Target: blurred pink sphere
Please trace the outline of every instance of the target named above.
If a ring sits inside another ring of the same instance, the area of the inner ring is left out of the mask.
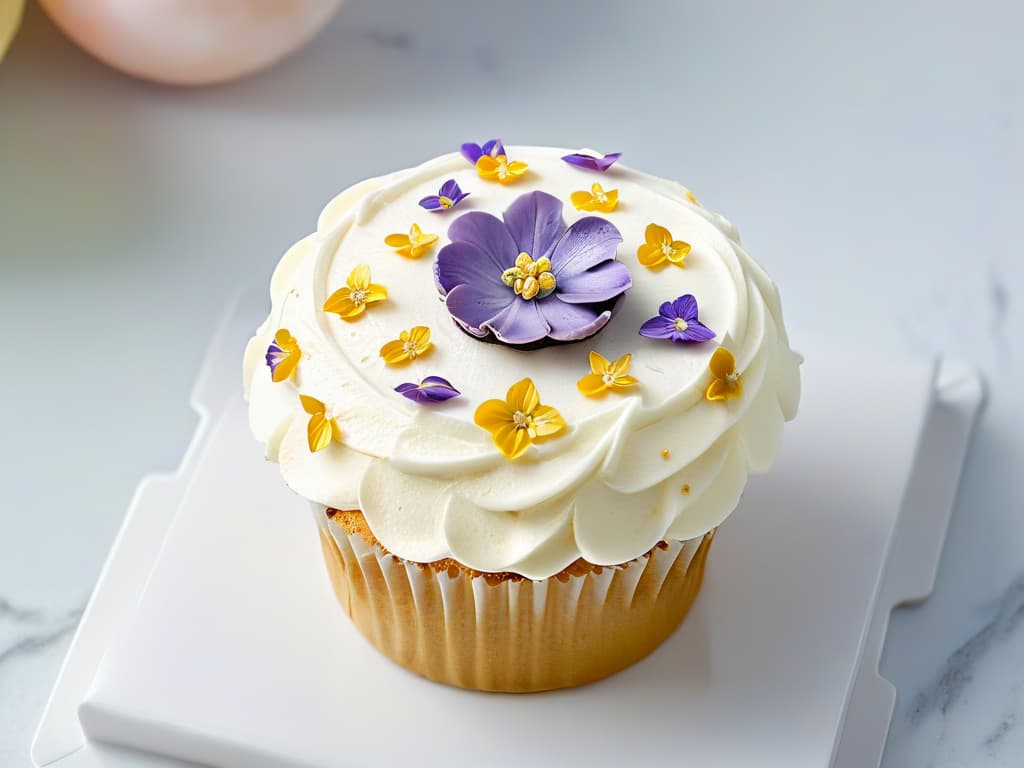
[[[174,85],[204,85],[232,80],[263,68],[303,46],[327,23],[341,4],[341,0],[40,0],[41,5],[57,26],[81,47],[108,65],[140,78]]]

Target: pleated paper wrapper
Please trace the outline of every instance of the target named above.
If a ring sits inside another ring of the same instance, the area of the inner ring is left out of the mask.
[[[405,668],[433,680],[463,688],[492,691],[531,692],[579,685],[609,676],[649,654],[678,627],[699,592],[714,531],[686,542],[663,542],[648,553],[623,565],[569,569],[542,581],[513,578],[498,579],[453,567],[443,568],[401,560],[366,540],[358,531],[348,532],[320,506],[314,508],[327,567],[338,599],[361,633],[382,653]]]

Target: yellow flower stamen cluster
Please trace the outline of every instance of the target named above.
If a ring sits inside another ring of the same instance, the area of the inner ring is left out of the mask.
[[[515,267],[505,270],[502,274],[501,278],[505,285],[512,287],[515,293],[527,300],[546,297],[554,291],[556,286],[556,280],[554,275],[551,271],[552,266],[550,260],[544,256],[535,262],[529,254],[522,252],[517,256]]]
[[[714,352],[709,363],[712,380],[707,389],[705,395],[706,399],[710,401],[725,401],[740,397],[743,391],[740,374],[736,369],[736,362],[732,353],[723,347],[719,347]]]
[[[479,176],[486,180],[496,181],[502,184],[512,183],[519,179],[527,170],[527,163],[520,161],[509,161],[505,154],[494,156],[484,154],[477,159],[476,168]]]
[[[380,355],[388,365],[398,365],[410,362],[426,354],[432,347],[429,328],[422,326],[415,326],[409,330],[401,332],[398,339],[390,341],[383,345],[380,350]]]
[[[611,212],[616,209],[618,201],[618,189],[605,191],[599,183],[593,183],[589,193],[582,190],[571,193],[570,199],[576,209],[591,212]]]
[[[589,358],[591,373],[580,378],[577,383],[578,390],[587,397],[603,397],[608,391],[625,389],[635,386],[639,383],[636,378],[627,374],[631,365],[631,354],[626,354],[619,358],[613,363],[595,351],[591,351]]]
[[[531,379],[525,378],[509,388],[505,399],[492,399],[480,404],[474,415],[475,423],[490,433],[495,445],[507,459],[514,460],[523,455],[531,445],[558,436],[566,427],[566,423],[555,408],[541,404],[539,395]]]
[[[408,258],[418,258],[429,251],[438,238],[438,234],[424,233],[418,225],[413,223],[407,235],[402,233],[394,233],[385,237],[385,244],[396,249],[398,254]]]
[[[324,311],[338,314],[344,320],[351,321],[359,317],[365,310],[367,305],[385,300],[388,292],[384,286],[371,283],[369,266],[365,264],[360,264],[353,269],[346,281],[346,286],[334,292],[325,303],[323,307]]]
[[[639,246],[637,254],[640,264],[651,269],[660,267],[667,261],[681,267],[685,267],[685,260],[691,249],[691,245],[684,241],[674,240],[669,230],[659,225],[653,223],[648,225],[645,231],[645,243]]]

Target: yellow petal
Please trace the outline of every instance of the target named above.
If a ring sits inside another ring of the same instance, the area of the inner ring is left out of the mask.
[[[525,173],[528,167],[528,163],[521,161],[511,161],[513,162],[508,162],[506,166],[507,174],[504,179],[499,179],[506,184],[515,181]]]
[[[527,430],[518,428],[514,424],[508,423],[502,425],[492,433],[493,442],[508,460],[515,460],[524,454],[528,449],[531,443]]]
[[[409,330],[409,339],[418,349],[422,347],[429,347],[430,343],[430,329],[425,326],[415,326]]]
[[[533,411],[533,425],[536,436],[535,441],[539,442],[555,436],[565,429],[566,423],[557,410],[551,406],[541,405]]]
[[[323,414],[314,414],[309,421],[307,433],[309,449],[314,453],[319,451],[328,446],[332,442],[334,428],[332,424],[332,420],[327,419]]]
[[[422,231],[417,223],[413,223],[410,228],[408,237],[411,242],[416,242],[422,234]]]
[[[287,329],[282,328],[277,331],[275,335],[275,341],[283,350],[287,351],[291,349],[297,349],[297,342]]]
[[[690,244],[683,241],[673,241],[671,245],[673,253],[667,258],[673,263],[681,265],[684,263],[686,257],[691,250]]]
[[[700,206],[700,204],[695,196],[690,190],[686,190],[685,194],[689,201],[696,205]]]
[[[277,382],[285,381],[291,377],[297,368],[301,355],[300,351],[297,348],[282,358],[275,369],[272,374],[272,381]]]
[[[326,410],[325,404],[313,397],[300,394],[300,401],[302,406],[306,413],[313,415],[318,414],[324,414]]]
[[[380,355],[388,365],[393,365],[408,362],[410,358],[405,348],[405,342],[401,340],[393,340],[383,345],[380,350]]]
[[[607,394],[607,387],[601,374],[591,373],[580,378],[577,383],[577,387],[581,394],[588,397],[598,397]]]
[[[626,388],[634,386],[640,383],[635,377],[628,375],[624,375],[615,377],[612,386],[616,388]]]
[[[325,311],[337,314],[345,320],[350,320],[360,315],[365,309],[365,304],[357,304],[351,301],[350,296],[352,290],[346,287],[337,291],[329,297],[323,308]]]
[[[619,191],[617,189],[606,192],[606,201],[597,203],[598,209],[602,212],[611,212],[615,210],[617,206],[619,194]]]
[[[513,412],[505,401],[497,399],[491,399],[479,405],[474,414],[474,422],[483,429],[493,432],[503,425],[512,423]]]
[[[331,419],[330,422],[332,437],[333,441],[342,442],[342,430],[338,423],[336,419]]]
[[[570,198],[571,202],[577,210],[588,211],[595,211],[596,200],[594,196],[584,191],[576,191],[571,193]]]
[[[665,260],[665,256],[660,244],[647,242],[639,246],[637,253],[638,260],[641,265],[648,268],[652,268],[662,264]]]
[[[709,362],[709,368],[713,376],[717,379],[723,380],[735,371],[735,359],[732,353],[727,349],[723,347],[719,347],[714,352]]]
[[[383,301],[388,297],[387,290],[383,285],[375,284],[368,284],[364,290],[366,291],[365,295],[364,302],[368,304]]]
[[[728,382],[722,379],[714,379],[707,388],[705,395],[709,401],[723,401],[731,398]]]
[[[628,352],[616,360],[610,367],[610,372],[615,376],[620,376],[628,372],[631,366],[632,355]]]
[[[592,373],[597,374],[603,374],[609,371],[611,364],[607,359],[594,350],[589,353],[589,362]]]
[[[645,228],[645,241],[649,244],[656,244],[660,246],[665,243],[672,241],[671,233],[665,228],[652,222]]]
[[[386,236],[384,241],[386,245],[394,248],[398,248],[410,245],[410,237],[407,235],[399,233],[394,233]]]
[[[592,184],[591,190],[594,196],[597,197],[604,193],[603,187],[597,181]]]
[[[524,378],[515,384],[508,390],[506,398],[507,405],[513,412],[519,411],[525,414],[532,414],[536,408],[540,405],[540,400],[539,395],[534,384],[530,378]]]
[[[499,164],[497,158],[487,155],[481,155],[476,162],[476,168],[480,176],[486,178],[491,177],[496,175]]]
[[[347,278],[347,285],[353,290],[366,289],[370,283],[370,267],[366,264],[360,264],[355,267]]]

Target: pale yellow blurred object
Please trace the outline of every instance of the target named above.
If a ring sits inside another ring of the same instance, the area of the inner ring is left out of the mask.
[[[341,4],[341,0],[130,0],[40,0],[41,5],[56,25],[78,45],[106,64],[140,78],[173,85],[202,85],[229,81],[262,69],[302,47],[329,21]]]
[[[0,61],[3,58],[20,25],[25,0],[0,0]]]

